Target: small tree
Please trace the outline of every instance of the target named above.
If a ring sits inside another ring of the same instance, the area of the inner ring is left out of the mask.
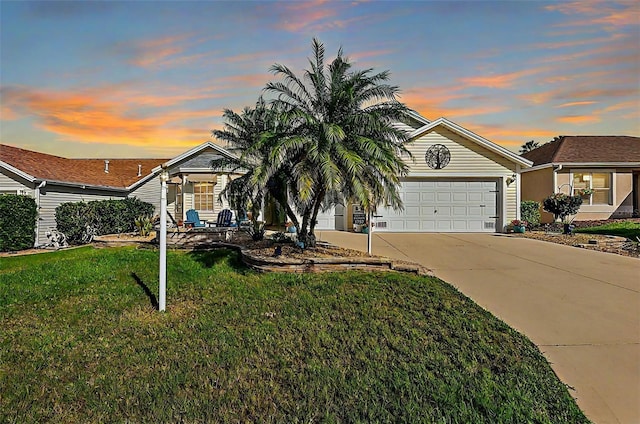
[[[578,211],[583,201],[581,196],[570,196],[563,193],[554,193],[543,200],[543,209],[548,212],[553,214],[556,221],[559,220],[565,223],[568,223],[567,218],[568,216],[577,214]]]

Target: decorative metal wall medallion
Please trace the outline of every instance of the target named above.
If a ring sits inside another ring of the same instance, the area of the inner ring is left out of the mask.
[[[428,166],[434,169],[441,169],[447,166],[450,162],[451,154],[447,147],[441,144],[435,144],[428,149],[425,155],[425,160]]]

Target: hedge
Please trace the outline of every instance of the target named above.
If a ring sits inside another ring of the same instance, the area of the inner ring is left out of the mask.
[[[539,225],[541,216],[540,211],[541,206],[539,202],[531,200],[525,200],[521,202],[521,220],[526,221],[529,227],[535,227]]]
[[[35,242],[35,236],[36,222],[38,214],[35,199],[22,195],[5,194],[7,195],[0,195],[0,251],[14,251],[27,249],[33,247]]]
[[[76,244],[82,243],[82,237],[88,225],[95,229],[97,235],[130,232],[135,230],[135,220],[141,216],[152,216],[154,209],[153,205],[135,198],[129,198],[122,200],[107,200],[86,202],[64,203],[57,207],[55,212],[56,226],[59,231],[65,234],[69,243]]]

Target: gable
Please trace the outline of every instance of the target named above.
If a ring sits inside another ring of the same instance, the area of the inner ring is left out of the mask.
[[[424,133],[407,144],[407,148],[413,154],[413,160],[406,158],[405,160],[410,168],[410,174],[437,176],[446,176],[452,174],[479,175],[500,175],[506,172],[516,172],[516,163],[492,151],[485,147],[442,126],[437,126]],[[425,155],[428,149],[435,144],[444,145],[450,152],[450,162],[445,168],[437,170],[430,168],[425,161]]]
[[[177,168],[181,170],[212,170],[209,165],[212,160],[219,159],[223,157],[219,152],[214,150],[210,148],[207,148],[177,164],[172,167],[173,169]]]

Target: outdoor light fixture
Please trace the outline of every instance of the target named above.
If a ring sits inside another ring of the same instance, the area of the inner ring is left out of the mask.
[[[516,175],[514,172],[514,174],[506,179],[506,183],[508,187],[509,186],[515,181],[516,181]]]

